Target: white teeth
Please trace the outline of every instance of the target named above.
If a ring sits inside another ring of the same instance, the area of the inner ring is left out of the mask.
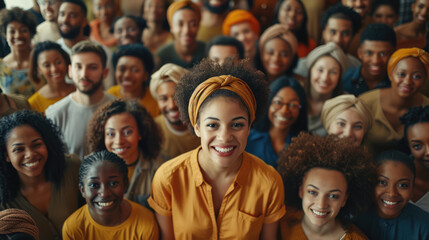
[[[394,205],[400,203],[398,202],[393,202],[385,200],[381,200],[384,201],[382,202],[388,205]]]
[[[117,149],[113,149],[113,151],[115,154],[119,154],[125,151],[127,149],[123,148],[115,148]]]
[[[281,116],[276,115],[275,117],[280,120],[282,121],[286,121],[289,119]]]
[[[98,205],[102,207],[106,207],[112,205],[113,203],[113,201],[109,201],[111,202],[97,202]]]
[[[321,212],[311,209],[312,212],[319,216],[324,216],[328,214],[328,212]]]
[[[39,165],[39,161],[35,161],[37,162],[27,163],[25,163],[24,166],[28,167],[32,167],[37,165],[38,163]]]
[[[233,150],[234,148],[235,147],[225,148],[214,147],[216,151],[223,153],[229,152]]]

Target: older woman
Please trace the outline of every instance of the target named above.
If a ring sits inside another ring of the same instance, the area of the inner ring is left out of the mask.
[[[4,117],[0,118],[0,174],[1,178],[0,185],[0,210],[7,208],[17,208],[25,210],[34,219],[39,230],[39,239],[60,239],[62,226],[67,217],[81,206],[78,184],[78,172],[80,161],[76,156],[63,154],[65,149],[58,130],[51,121],[45,118],[39,113],[23,110]]]
[[[230,12],[225,18],[222,27],[222,31],[223,35],[231,36],[242,42],[245,52],[245,58],[246,58],[253,62],[257,51],[257,41],[259,37],[260,31],[260,25],[258,20],[250,12],[241,9],[237,9]]]
[[[387,68],[388,73],[391,84],[391,88],[378,89],[362,94],[359,97],[369,109],[374,119],[372,127],[369,131],[363,143],[374,153],[378,153],[382,151],[396,146],[399,140],[403,137],[404,127],[400,121],[400,117],[408,112],[409,108],[419,106],[424,106],[429,104],[429,98],[421,94],[419,91],[423,85],[428,80],[429,72],[429,54],[423,50],[418,48],[398,49],[390,58]]]
[[[133,44],[121,46],[114,52],[112,59],[115,78],[118,85],[111,87],[107,92],[119,98],[128,99],[134,99],[139,101],[141,105],[145,107],[154,119],[160,113],[156,102],[151,96],[148,85],[148,79],[154,68],[154,63],[151,52],[147,48],[140,44]]]
[[[369,129],[371,128],[373,119],[371,113],[361,100],[350,94],[342,95],[328,100],[324,103],[321,115],[321,120],[324,127],[328,134],[339,136],[340,138],[347,137],[351,137],[356,145],[360,145]]]
[[[259,122],[255,123],[254,128],[250,132],[246,148],[246,151],[255,155],[276,169],[277,165],[278,154],[290,144],[292,137],[296,137],[301,131],[307,131],[307,103],[304,90],[300,84],[294,79],[289,77],[284,76],[275,80],[270,86],[269,107],[264,117]]]
[[[167,162],[160,167],[154,177],[149,204],[155,211],[163,239],[215,239],[221,236],[226,239],[276,239],[278,220],[285,214],[283,184],[278,173],[258,158],[244,151],[251,126],[255,119],[261,117],[266,103],[268,90],[263,75],[244,63],[236,64],[230,61],[220,66],[212,61],[203,61],[188,74],[184,75],[176,90],[176,97],[183,120],[190,126],[201,140],[201,146],[194,150]]]
[[[276,24],[266,30],[261,36],[259,42],[259,56],[256,57],[256,66],[265,73],[269,82],[271,82],[277,78],[284,75],[293,76],[293,69],[295,68],[297,61],[297,49],[298,43],[296,38],[291,31],[289,31],[287,27],[281,24]]]
[[[162,47],[157,53],[159,60],[159,67],[167,63],[173,63],[185,68],[190,68],[201,61],[205,54],[205,46],[204,42],[197,41],[196,38],[201,18],[201,14],[199,6],[189,0],[181,0],[175,2],[170,5],[167,11],[167,18],[170,25],[170,31],[174,38],[173,42]]]
[[[22,94],[28,98],[35,92],[35,88],[42,86],[35,86],[29,81],[28,72],[31,49],[32,49],[31,40],[36,32],[36,23],[32,14],[20,8],[16,7],[11,9],[3,9],[0,13],[0,29],[2,34],[6,39],[11,50],[10,54],[9,54],[2,59],[0,59],[0,85],[4,92],[7,93]]]
[[[37,43],[34,47],[30,57],[30,69],[29,73],[31,81],[37,85],[47,83],[34,94],[28,100],[32,109],[42,113],[51,105],[60,100],[75,90],[75,85],[66,83],[66,78],[69,64],[71,64],[69,56],[61,47],[59,44],[49,41]]]
[[[362,212],[369,208],[371,202],[376,173],[370,154],[361,146],[356,146],[351,139],[340,139],[334,136],[323,137],[301,133],[298,137],[294,138],[288,148],[280,155],[278,170],[285,181],[286,203],[288,210],[286,215],[281,221],[281,239],[288,240],[313,239],[352,239],[363,240],[367,238],[359,229],[350,222],[350,217]]]
[[[322,108],[326,100],[337,96],[343,93],[341,77],[346,68],[346,57],[342,50],[335,43],[331,42],[314,49],[307,57],[307,67],[308,75],[307,80],[305,83],[305,87],[308,103],[308,128],[309,132],[322,136],[327,134],[320,120],[320,115],[322,111]]]

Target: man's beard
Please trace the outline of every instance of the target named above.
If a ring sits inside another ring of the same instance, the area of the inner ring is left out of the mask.
[[[60,26],[58,26],[59,31],[62,38],[67,39],[73,39],[77,37],[80,33],[80,27],[71,27],[69,31],[65,33],[61,31]]]
[[[94,94],[102,85],[103,81],[103,75],[100,80],[98,82],[93,84],[92,88],[89,89],[85,91],[86,90],[82,90],[78,88],[77,87],[78,91],[79,91],[84,94],[90,96]],[[92,82],[94,81],[89,80]],[[87,78],[86,80],[88,81]]]
[[[215,7],[214,7],[209,4],[209,0],[204,0],[203,2],[205,7],[212,13],[219,14],[224,13],[228,10],[229,6],[229,0],[228,0],[223,4],[219,6]]]

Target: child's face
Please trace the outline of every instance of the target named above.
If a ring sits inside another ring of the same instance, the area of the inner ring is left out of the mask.
[[[413,156],[416,161],[416,167],[422,167],[429,171],[429,122],[425,122],[423,123],[419,123],[412,126],[408,128],[407,132],[407,136],[410,149]]]
[[[124,181],[124,176],[118,169],[116,165],[108,161],[100,161],[89,167],[87,174],[82,181],[84,185],[79,187],[82,195],[85,199],[88,206],[91,217],[97,222],[102,222],[108,219],[120,218],[121,214],[121,205],[123,198],[123,196],[128,187]]]
[[[412,195],[413,181],[413,172],[401,162],[387,160],[380,165],[377,169],[377,183],[375,187],[375,196],[377,208],[377,212],[380,217],[384,219],[390,219],[398,217],[401,213],[403,208],[408,202]]]

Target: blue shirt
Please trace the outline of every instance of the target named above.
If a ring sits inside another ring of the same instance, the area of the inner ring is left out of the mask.
[[[375,210],[363,214],[356,217],[353,221],[370,239],[386,240],[395,239],[420,240],[425,240],[429,239],[429,213],[410,203],[407,203],[399,216],[393,219],[384,219],[378,216]]]
[[[277,169],[277,163],[278,157],[275,151],[271,142],[270,137],[268,132],[262,132],[252,129],[250,133],[247,141],[246,152],[250,153],[258,157],[263,160],[267,164],[272,166]],[[290,138],[289,134],[286,140],[285,148],[290,144]]]
[[[343,82],[343,90],[347,92],[356,96],[356,97],[363,93],[368,91],[370,90],[366,82],[363,78],[361,74],[361,66],[353,68],[347,70],[343,77],[342,84]],[[386,78],[375,86],[374,89],[379,88],[387,88],[391,86],[391,83],[389,79],[386,74]]]

